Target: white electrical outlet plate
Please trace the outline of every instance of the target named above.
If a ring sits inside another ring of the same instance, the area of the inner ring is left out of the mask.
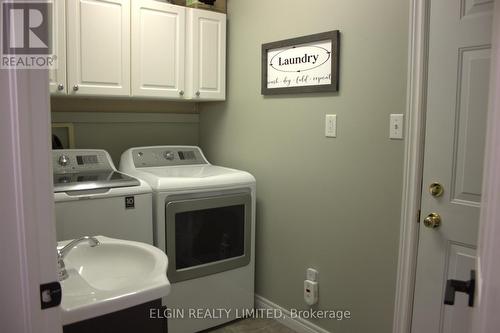
[[[337,120],[336,115],[331,114],[327,114],[325,120],[325,136],[335,138],[337,135]]]
[[[309,305],[313,305],[317,303],[318,301],[319,295],[318,282],[311,281],[309,280],[305,280],[304,283],[304,298],[305,302]]]
[[[318,275],[319,275],[318,271],[312,268],[308,268],[306,271],[306,280],[311,280],[309,281],[317,282],[318,280]]]
[[[389,135],[390,139],[403,139],[403,114],[391,114],[390,117],[390,128]]]

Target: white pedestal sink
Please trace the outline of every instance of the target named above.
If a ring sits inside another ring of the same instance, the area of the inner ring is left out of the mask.
[[[170,292],[170,284],[166,275],[168,260],[164,252],[153,246],[143,243],[109,238],[97,235],[100,245],[91,248],[88,243],[81,243],[75,246],[67,255],[64,260],[69,277],[61,282],[62,290],[62,300],[61,304],[63,325],[81,321],[124,309],[164,297]],[[69,241],[58,242],[58,248],[66,245]]]

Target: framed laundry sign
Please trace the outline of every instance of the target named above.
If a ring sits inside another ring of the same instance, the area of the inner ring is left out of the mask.
[[[262,76],[261,91],[262,95],[320,92],[333,92],[338,91],[339,81],[339,44],[340,32],[336,30],[311,35],[268,43],[262,45]]]

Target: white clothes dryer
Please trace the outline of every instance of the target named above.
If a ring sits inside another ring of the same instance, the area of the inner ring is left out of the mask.
[[[119,170],[147,182],[153,189],[154,244],[165,251],[169,259],[169,265],[167,275],[172,284],[171,293],[162,301],[169,310],[168,331],[172,333],[197,332],[236,319],[246,311],[254,308],[254,260],[256,184],[255,178],[248,172],[212,165],[207,161],[200,148],[193,146],[157,146],[132,148],[122,154]]]

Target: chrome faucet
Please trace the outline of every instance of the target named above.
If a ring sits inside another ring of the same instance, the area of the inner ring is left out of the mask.
[[[79,238],[72,241],[63,247],[57,250],[58,268],[58,276],[60,281],[64,280],[69,277],[65,266],[64,259],[71,250],[77,245],[83,242],[88,242],[91,248],[100,245],[100,242],[95,237],[89,236],[84,236]]]

